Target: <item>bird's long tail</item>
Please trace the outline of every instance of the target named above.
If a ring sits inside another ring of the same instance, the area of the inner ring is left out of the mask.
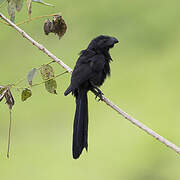
[[[88,136],[88,103],[87,94],[87,90],[81,90],[78,94],[76,98],[76,110],[74,119],[73,136],[73,158],[75,159],[79,158],[79,157],[82,152],[83,148],[86,148],[87,151],[88,145],[88,140],[87,142]]]

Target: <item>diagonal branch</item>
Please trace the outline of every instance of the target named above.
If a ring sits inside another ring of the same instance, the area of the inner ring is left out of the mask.
[[[129,115],[112,102],[107,98],[104,95],[103,97],[103,101],[109,106],[120,114],[125,118],[138,127],[147,133],[152,136],[156,139],[164,144],[176,152],[180,154],[180,147],[177,146],[169,141],[163,137],[161,136],[157,133],[140,122]],[[28,40],[35,46],[37,47],[52,59],[60,65],[65,69],[71,74],[72,73],[72,69],[68,66],[61,60],[54,55],[42,45],[40,44],[34,40],[25,32],[13,23],[1,13],[0,12],[0,17],[4,20],[12,27],[17,30],[20,34]]]

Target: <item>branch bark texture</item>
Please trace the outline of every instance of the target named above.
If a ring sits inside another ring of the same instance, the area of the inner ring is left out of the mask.
[[[177,146],[154,131],[146,126],[144,124],[130,116],[107,98],[104,96],[103,95],[103,100],[106,104],[117,112],[125,118],[136,126],[138,127],[156,139],[179,154],[180,154],[180,147]],[[0,17],[5,21],[13,28],[16,30],[25,38],[31,43],[38,48],[52,59],[65,69],[71,74],[72,73],[72,69],[68,66],[61,60],[54,55],[47,49],[42,45],[37,42],[33,39],[25,32],[17,26],[7,18],[1,13],[0,12]]]

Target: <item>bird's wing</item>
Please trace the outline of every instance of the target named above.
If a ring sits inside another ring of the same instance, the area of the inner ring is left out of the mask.
[[[71,83],[72,87],[77,88],[82,84],[90,79],[97,73],[103,70],[105,62],[104,56],[102,55],[97,54],[88,58],[85,57],[87,56],[80,56],[77,62],[72,74]]]

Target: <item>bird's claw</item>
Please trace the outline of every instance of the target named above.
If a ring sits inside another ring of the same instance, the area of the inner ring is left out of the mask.
[[[98,89],[98,91],[95,97],[95,100],[98,102],[103,100],[103,95],[105,94],[101,93],[103,92]],[[98,98],[100,99],[97,99]]]

